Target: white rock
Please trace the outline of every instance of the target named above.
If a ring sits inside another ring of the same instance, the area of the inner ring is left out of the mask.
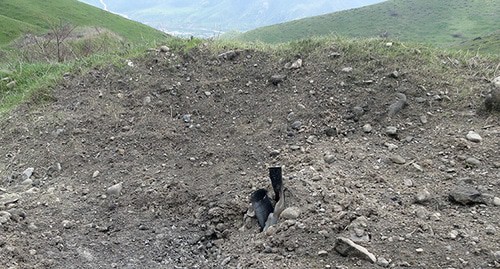
[[[426,116],[425,115],[421,115],[423,116],[420,116],[420,120],[422,124],[426,124],[428,121]]]
[[[493,205],[498,206],[500,206],[500,198],[498,197],[494,197],[493,200]]]
[[[365,124],[363,127],[363,131],[366,133],[370,133],[372,130],[372,126],[369,124]]]
[[[167,46],[163,45],[164,46],[160,46],[159,50],[161,51],[159,52],[169,52],[170,50],[171,49]]]
[[[388,149],[388,150],[392,151],[392,150],[400,148],[398,146],[392,143],[385,142],[384,144]]]
[[[281,213],[280,217],[286,220],[289,219],[287,220],[293,219],[297,219],[300,215],[300,209],[297,207],[288,207]]]
[[[319,252],[318,250],[318,256],[323,257],[327,256],[328,254],[328,252],[324,250],[320,250]]]
[[[0,224],[2,224],[6,223],[10,220],[11,214],[9,212],[5,211],[0,211]]]
[[[492,80],[492,82],[496,87],[500,88],[500,76],[497,77]]]
[[[396,155],[392,155],[390,158],[391,161],[397,164],[405,164],[406,162],[406,161],[402,156],[395,154]]]
[[[98,176],[99,176],[100,173],[97,169],[95,172],[94,170],[92,177],[95,178]]]
[[[330,155],[326,155],[324,158],[325,163],[330,164],[334,162],[336,161],[334,160],[336,160],[334,155],[328,154]]]
[[[119,196],[121,193],[123,186],[123,182],[120,182],[120,183],[110,186],[107,190],[107,194],[111,196]]]
[[[17,82],[15,80],[13,81],[12,81],[6,84],[6,87],[9,89],[11,89],[17,86],[16,85]]]
[[[342,237],[338,237],[334,248],[338,253],[344,256],[356,256],[361,257],[373,263],[374,263],[378,262],[374,254],[370,253],[366,248],[355,243],[349,239]]]
[[[29,179],[32,175],[34,171],[34,168],[30,167],[23,171],[22,175],[23,179]]]
[[[466,137],[469,141],[478,143],[482,141],[482,137],[477,133],[473,131],[469,131],[467,135],[466,136]]]
[[[430,192],[426,189],[425,188],[420,190],[419,190],[415,196],[415,201],[418,203],[423,203],[428,202],[431,196]]]
[[[393,126],[390,126],[386,127],[386,134],[391,135],[396,135],[397,133],[397,128]]]
[[[377,265],[381,266],[382,267],[388,267],[390,263],[391,262],[387,261],[388,260],[382,257],[379,257],[377,260]]]

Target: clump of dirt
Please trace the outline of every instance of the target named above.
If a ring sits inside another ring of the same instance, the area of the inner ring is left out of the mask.
[[[24,105],[1,120],[0,169],[0,264],[2,268],[373,268],[377,267],[412,268],[492,268],[500,265],[499,167],[500,121],[495,115],[475,113],[482,103],[479,89],[487,87],[485,80],[443,57],[439,72],[433,67],[395,60],[383,54],[358,54],[333,46],[302,55],[291,55],[278,59],[275,53],[241,49],[229,54],[202,46],[187,53],[150,51],[144,58],[130,61],[127,66],[98,68],[80,75],[68,75],[54,91],[54,102],[42,106]],[[296,212],[261,234],[249,201],[251,193],[260,187],[272,190],[267,169],[271,166],[283,166],[286,204]],[[378,259],[375,264],[357,256],[341,256],[334,248],[340,235],[364,247]],[[462,86],[474,91],[465,97],[460,90]],[[404,95],[404,106],[393,109]],[[122,190],[108,188],[122,182]],[[300,57],[302,65],[292,65]]]

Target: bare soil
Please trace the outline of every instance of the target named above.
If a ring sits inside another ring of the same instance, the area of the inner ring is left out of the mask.
[[[412,268],[500,268],[500,206],[494,206],[495,197],[500,197],[500,120],[497,114],[482,113],[482,93],[490,87],[489,82],[475,72],[444,57],[438,72],[424,64],[418,66],[377,55],[356,56],[334,47],[301,55],[279,58],[271,53],[242,49],[229,57],[219,57],[219,53],[202,46],[187,53],[176,54],[153,51],[123,67],[103,67],[80,74],[68,74],[53,92],[53,102],[41,104],[29,102],[1,119],[0,126],[0,217],[6,216],[0,227],[0,268]],[[260,233],[249,202],[250,193],[259,188],[271,189],[267,168],[279,165],[283,167],[286,203],[301,210],[298,218],[281,221],[265,233]],[[352,238],[379,259],[377,264],[355,256],[343,257],[333,249],[338,236]],[[480,192],[474,203],[462,204],[450,201],[449,195],[458,189]],[[398,98],[398,92],[406,95],[407,105],[394,113],[387,113]],[[299,69],[286,69],[284,65],[299,58],[304,62]],[[475,130],[482,138],[481,142],[470,142],[465,136]],[[276,84],[269,82],[273,75],[287,75]],[[122,182],[122,189],[119,194],[107,188]],[[387,135],[389,125],[397,128],[396,135]],[[29,168],[35,168],[32,176],[22,174]]]

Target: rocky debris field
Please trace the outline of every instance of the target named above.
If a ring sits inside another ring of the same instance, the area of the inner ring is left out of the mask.
[[[55,89],[49,103],[28,102],[2,118],[0,124],[0,268],[401,268],[500,268],[500,120],[495,108],[498,88],[476,69],[445,56],[429,63],[414,50],[396,57],[399,44],[381,44],[378,50],[361,53],[332,45],[295,55],[243,49],[217,51],[204,45],[184,53],[175,53],[164,47],[119,67],[101,67],[79,74],[67,74]],[[272,189],[267,173],[270,166],[283,166],[286,207],[278,223],[261,233],[249,200],[252,192],[260,188]]]

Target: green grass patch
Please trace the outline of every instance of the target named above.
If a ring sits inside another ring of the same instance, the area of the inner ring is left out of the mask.
[[[142,44],[131,46],[127,45],[118,49],[97,53],[92,55],[61,63],[47,62],[26,62],[21,60],[3,64],[0,69],[0,116],[14,108],[18,105],[29,100],[35,103],[42,103],[52,100],[52,91],[57,84],[61,81],[66,73],[81,74],[90,69],[102,66],[114,66],[123,67],[127,64],[126,60],[132,60],[143,56],[146,50],[157,44]],[[9,88],[7,83],[15,81],[15,86]]]
[[[42,33],[49,32],[54,25],[63,22],[82,27],[94,27],[105,28],[121,37],[128,42],[138,43],[155,40],[159,41],[164,40],[166,36],[163,32],[142,24],[80,2],[75,0],[46,0],[42,1],[20,0],[2,0],[0,3],[0,36],[0,46],[4,46],[20,37],[25,33],[29,32]]]

